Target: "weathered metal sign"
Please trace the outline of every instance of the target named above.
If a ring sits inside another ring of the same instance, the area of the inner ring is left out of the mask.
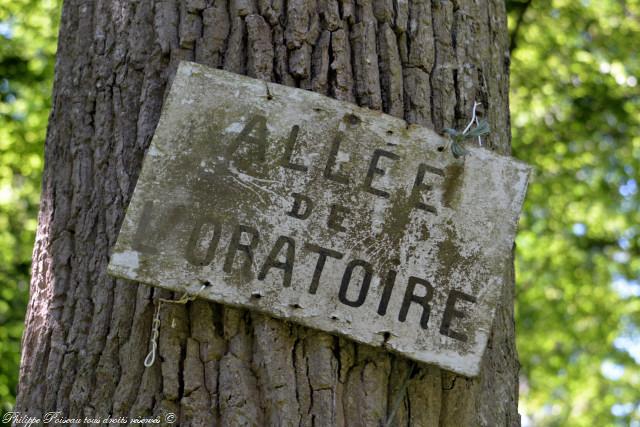
[[[375,346],[383,346],[415,360],[432,363],[467,376],[477,375],[508,264],[530,169],[525,165],[483,149],[472,149],[464,158],[454,159],[440,135],[396,118],[299,89],[290,88],[184,62],[180,66],[168,96],[109,265],[110,274],[178,291],[198,292],[204,284],[200,297],[227,304],[250,308]]]

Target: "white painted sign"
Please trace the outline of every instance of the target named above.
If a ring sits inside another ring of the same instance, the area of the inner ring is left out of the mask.
[[[221,303],[253,309],[374,346],[381,346],[411,358],[469,376],[477,375],[509,263],[518,217],[527,184],[529,167],[481,148],[471,148],[465,157],[455,160],[443,139],[432,131],[393,117],[308,92],[182,62],[168,96],[109,265],[110,274],[172,290],[195,293],[206,285],[200,296]]]

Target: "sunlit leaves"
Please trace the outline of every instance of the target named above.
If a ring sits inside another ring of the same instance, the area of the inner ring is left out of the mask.
[[[11,0],[0,2],[0,412],[8,410],[14,401],[19,361],[20,342],[27,299],[31,254],[36,226],[37,208],[40,186],[44,137],[49,109],[60,1]]]
[[[521,399],[526,421],[533,419],[537,425],[583,426],[640,423],[639,367],[640,345],[631,345],[639,342],[640,306],[630,290],[640,286],[637,280],[640,275],[640,198],[637,190],[640,165],[638,138],[640,131],[640,92],[637,85],[640,63],[635,46],[640,40],[640,5],[638,1],[555,0],[547,2],[531,1],[516,35],[517,45],[512,54],[512,90],[511,97],[514,154],[534,165],[537,173],[530,187],[518,237],[517,284],[518,347],[522,364],[523,387]],[[515,28],[524,1],[508,1],[511,29]],[[625,294],[621,293],[621,284],[628,288]]]

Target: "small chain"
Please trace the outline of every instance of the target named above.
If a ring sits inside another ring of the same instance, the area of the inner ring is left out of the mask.
[[[206,285],[202,285],[199,291],[194,295],[190,295],[186,292],[177,300],[159,298],[152,323],[150,343],[149,345],[150,349],[149,352],[144,360],[144,366],[148,368],[152,366],[155,362],[158,345],[158,341],[160,329],[160,316],[161,308],[163,303],[177,304],[184,305],[191,301],[195,300],[206,287]]]
[[[144,361],[144,366],[148,368],[154,365],[157,348],[157,343],[159,335],[160,323],[160,311],[163,301],[159,300],[156,308],[154,317],[152,323],[152,331],[150,341],[150,350]]]

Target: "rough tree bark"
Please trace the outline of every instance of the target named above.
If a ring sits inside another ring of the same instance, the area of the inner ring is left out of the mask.
[[[180,58],[288,85],[293,85],[380,110],[435,129],[464,126],[475,100],[482,101],[492,129],[487,148],[510,153],[508,102],[508,38],[503,0],[66,0],[63,9],[53,101],[45,152],[45,167],[39,224],[33,260],[33,273],[16,410],[37,416],[55,409],[70,417],[132,416],[176,412],[180,425],[318,425],[383,426],[408,372],[409,363],[399,356],[260,315],[197,300],[186,306],[164,306],[158,361],[151,369],[144,368],[155,298],[171,294],[145,286],[111,278],[105,274],[109,254],[137,179],[142,160],[157,122],[163,99]],[[414,373],[393,425],[429,426],[520,425],[517,410],[517,361],[514,342],[513,307],[513,272],[504,271],[505,289],[479,379],[466,379],[425,364]]]

